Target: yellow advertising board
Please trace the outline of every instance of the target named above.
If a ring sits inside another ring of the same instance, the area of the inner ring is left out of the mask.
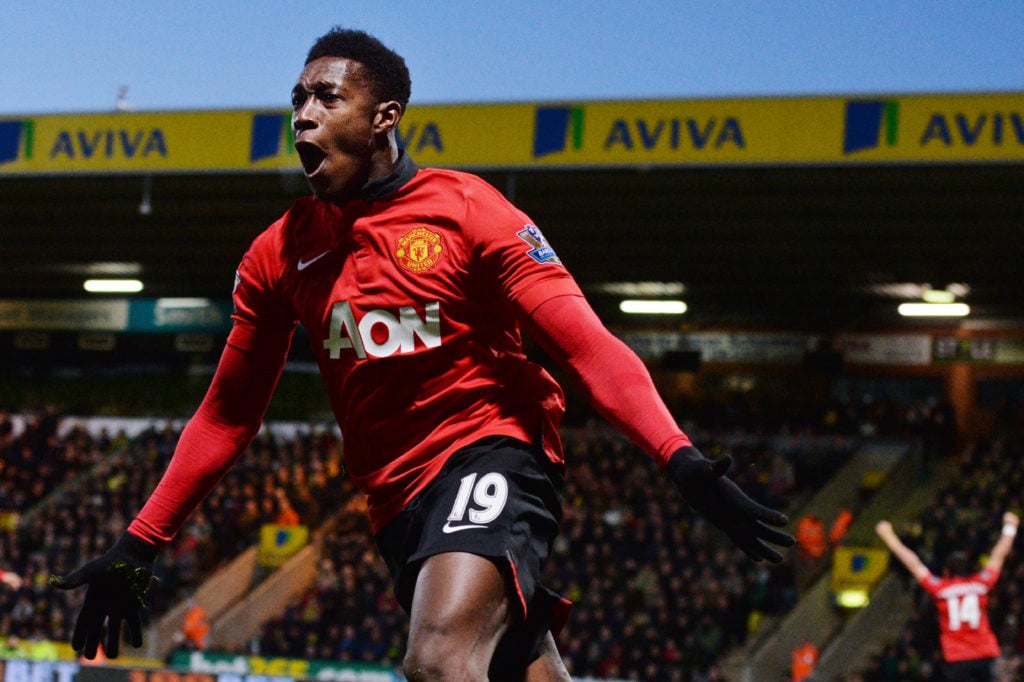
[[[224,112],[133,113],[90,114],[73,116],[39,116],[17,119],[0,119],[0,173],[83,173],[248,170],[299,164],[290,140],[290,118],[286,112]]]
[[[277,567],[283,564],[309,543],[309,527],[302,525],[288,525],[264,524],[260,530],[260,537],[258,563],[262,566]]]
[[[470,168],[541,168],[893,163],[957,163],[1024,162],[1024,93],[931,95],[610,101],[410,106],[399,127],[399,141],[421,165]],[[299,170],[299,161],[293,148],[288,110],[250,110],[161,113],[127,112],[95,114],[0,117],[0,176],[33,174],[197,172]]]
[[[870,591],[886,573],[889,565],[889,552],[882,549],[862,547],[850,547],[840,546],[834,550],[831,578],[831,588],[833,592],[851,589],[862,589]]]

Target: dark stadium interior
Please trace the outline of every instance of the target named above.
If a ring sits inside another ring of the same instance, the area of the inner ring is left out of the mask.
[[[951,283],[967,284],[973,320],[1024,321],[1024,297],[1020,293],[1020,231],[1024,215],[1024,166],[998,165],[848,166],[610,169],[480,172],[521,207],[539,224],[608,323],[627,323],[596,286],[604,281],[680,281],[686,286],[687,324],[779,326],[819,331],[900,326],[890,285],[913,282],[941,288]],[[227,298],[234,268],[251,238],[285,210],[293,198],[309,191],[302,176],[294,173],[99,175],[0,178],[0,222],[4,241],[0,254],[0,298],[80,298],[85,274],[133,274],[89,271],[92,263],[140,263],[145,297],[192,296]],[[148,186],[152,212],[138,210]]]
[[[854,329],[913,335],[921,328],[1018,337],[1024,327],[1024,296],[1018,294],[1024,202],[1024,165],[887,165],[478,171],[535,219],[613,330],[769,329],[823,336]],[[901,504],[918,486],[938,491],[917,517],[902,518],[900,534],[935,563],[956,546],[984,553],[1003,510],[1022,507],[1024,385],[1022,363],[934,362],[924,368],[847,362],[839,352],[807,353],[802,364],[708,362],[693,350],[668,352],[650,368],[674,415],[706,452],[734,456],[733,476],[760,501],[785,509],[793,521],[852,502],[855,521],[843,543],[869,547],[885,496],[851,482],[840,500],[827,494],[861,446],[890,439],[913,444],[890,487]],[[763,643],[779,643],[784,668],[790,655],[779,624],[829,576],[828,566],[792,550],[779,567],[750,563],[680,502],[648,458],[606,428],[558,368],[552,368],[570,395],[562,433],[571,462],[563,536],[546,578],[578,602],[560,649],[573,674],[610,679],[699,681],[736,680]],[[55,330],[43,350],[14,344],[18,330],[0,329],[0,515],[21,514],[18,526],[0,524],[0,565],[27,577],[20,591],[1,588],[0,659],[32,658],[31,643],[66,642],[81,595],[46,590],[44,579],[109,546],[155,484],[181,432],[166,420],[188,418],[202,397],[224,336],[211,335],[205,352],[179,352],[175,334],[120,333],[115,352],[90,353],[75,330]],[[266,418],[305,425],[294,437],[264,431],[159,560],[148,625],[176,628],[172,615],[223,565],[257,543],[262,524],[277,522],[282,496],[320,539],[316,577],[291,604],[270,616],[247,640],[209,647],[212,655],[318,660],[398,667],[406,633],[381,560],[373,551],[364,506],[342,467],[343,441],[316,426],[332,419],[319,378],[302,366],[283,375]],[[229,297],[234,269],[251,239],[309,189],[299,173],[86,174],[0,178],[0,299],[83,299],[86,276],[132,275],[146,282],[140,297]],[[907,608],[893,611],[894,632],[878,635],[847,681],[925,682],[940,661],[930,607],[897,570]],[[667,320],[621,314],[603,282],[683,282],[688,314]],[[905,283],[968,286],[969,321],[904,321],[894,312]],[[1024,568],[1017,547],[993,600],[991,619],[1017,666],[1024,660]],[[155,422],[135,437],[75,427],[58,436],[58,426],[72,415],[146,416]],[[169,639],[167,665],[203,647]],[[832,621],[812,621],[826,644],[843,636]],[[306,340],[293,344],[291,357],[309,363]],[[969,404],[970,415],[957,414],[952,399]],[[237,627],[221,612],[220,634]]]

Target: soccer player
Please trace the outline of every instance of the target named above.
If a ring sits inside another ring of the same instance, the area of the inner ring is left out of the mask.
[[[894,531],[890,522],[883,520],[876,525],[876,531],[895,556],[901,561],[934,601],[939,622],[940,642],[943,655],[946,680],[961,682],[991,682],[993,661],[1000,655],[999,644],[989,625],[987,610],[989,593],[996,583],[1004,562],[1010,551],[1020,523],[1019,517],[1011,512],[1005,512],[1001,534],[983,568],[979,572],[972,571],[965,552],[954,552],[946,562],[941,578],[934,575],[913,550],[904,545]]]
[[[155,556],[253,440],[281,373],[297,322],[305,327],[343,437],[347,472],[365,494],[376,542],[392,574],[397,598],[411,619],[403,667],[410,680],[568,680],[552,635],[566,618],[569,603],[537,582],[558,530],[564,463],[557,427],[564,410],[563,392],[550,375],[523,354],[523,328],[578,381],[597,410],[657,460],[691,506],[718,526],[754,560],[781,561],[777,547],[792,546],[785,515],[756,503],[726,476],[730,459],[707,460],[675,423],[640,359],[604,327],[536,224],[480,178],[451,170],[419,168],[397,142],[396,132],[412,90],[403,58],[364,32],[335,28],[315,41],[291,94],[295,147],[314,195],[300,199],[252,243],[235,274],[233,328],[206,396],[183,432],[167,470],[138,515],[108,552],[52,584],[63,589],[89,585],[71,640],[89,658],[103,641],[108,657],[116,656],[122,622],[132,646],[142,645],[139,609],[146,595]]]

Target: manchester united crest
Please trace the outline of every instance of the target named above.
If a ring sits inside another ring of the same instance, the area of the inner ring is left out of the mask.
[[[422,272],[432,267],[439,261],[443,248],[441,242],[441,236],[424,227],[417,227],[412,230],[397,240],[396,256],[400,265],[411,272]]]

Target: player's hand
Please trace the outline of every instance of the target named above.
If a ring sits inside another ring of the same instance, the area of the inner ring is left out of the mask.
[[[881,520],[876,523],[875,530],[878,535],[882,536],[893,533],[893,527],[890,521],[885,520]]]
[[[113,547],[100,557],[91,561],[64,577],[53,575],[49,578],[50,586],[66,590],[88,585],[83,606],[76,621],[71,641],[72,648],[88,659],[94,659],[101,641],[107,657],[116,658],[119,653],[121,625],[125,625],[128,643],[137,648],[143,646],[141,615],[153,576],[153,567],[158,551],[157,547],[125,531]]]
[[[768,543],[784,547],[794,546],[793,536],[770,526],[781,527],[788,523],[788,518],[782,513],[759,504],[748,496],[726,475],[732,463],[731,457],[726,456],[713,461],[708,459],[694,446],[686,446],[676,451],[669,459],[667,472],[686,501],[698,512],[723,531],[750,557],[756,561],[764,559],[777,563],[782,561],[782,555]]]
[[[1003,525],[1009,525],[1015,527],[1019,527],[1020,519],[1017,515],[1012,512],[1005,512],[1003,518]]]

